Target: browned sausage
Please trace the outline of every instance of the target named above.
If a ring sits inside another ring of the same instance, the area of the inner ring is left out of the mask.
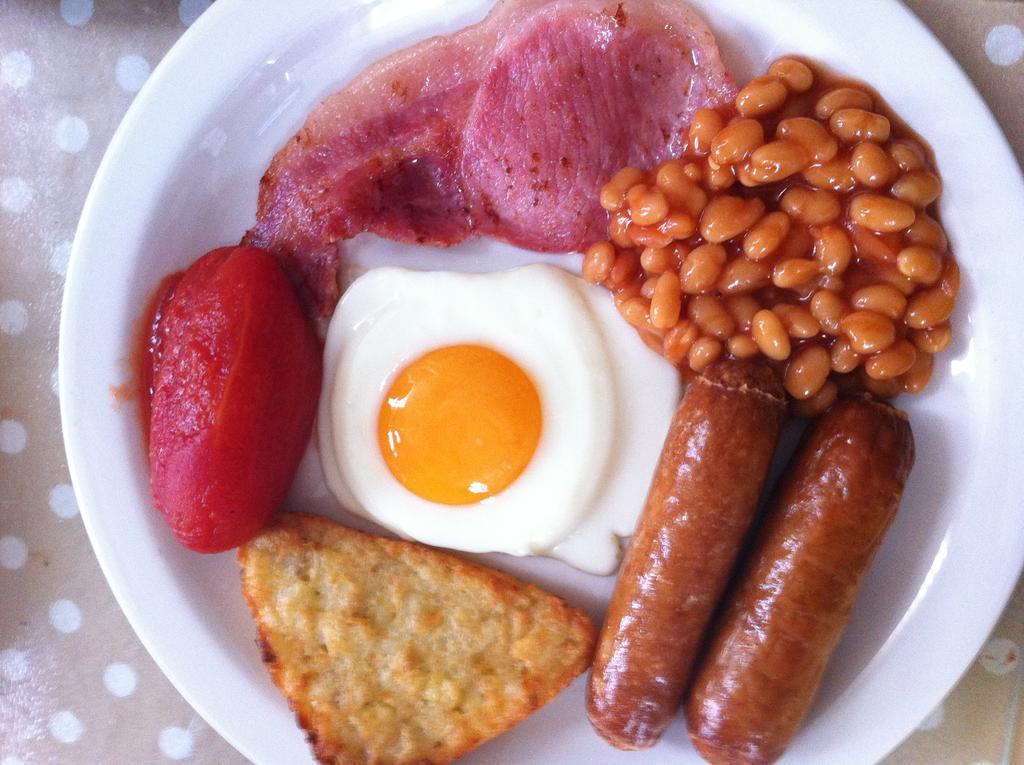
[[[848,621],[860,584],[893,518],[914,459],[913,437],[905,414],[887,405],[865,399],[841,401],[810,428],[774,499],[729,599],[729,604],[695,676],[686,709],[691,739],[701,756],[715,765],[762,765],[774,762],[790,743],[809,708],[828,661]]]
[[[703,634],[730,575],[741,544],[751,522],[786,411],[782,385],[768,367],[750,362],[726,361],[714,365],[690,385],[674,417],[655,472],[644,510],[623,563],[602,630],[588,686],[588,715],[596,730],[611,744],[624,750],[653,746],[678,709]]]

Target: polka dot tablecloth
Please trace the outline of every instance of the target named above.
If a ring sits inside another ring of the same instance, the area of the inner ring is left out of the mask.
[[[181,699],[139,644],[107,588],[86,538],[64,460],[56,392],[56,356],[60,296],[78,214],[104,149],[131,100],[175,39],[211,4],[205,0],[0,0],[0,765],[187,762],[223,765],[246,762]],[[1024,761],[1024,738],[1017,739],[1021,677],[1018,646],[1024,642],[1024,589],[1019,589],[986,645],[951,695],[934,710],[913,735],[886,760],[887,765],[991,765]],[[1024,4],[991,0],[911,0],[912,7],[956,55],[981,89],[1020,157],[1024,157]]]

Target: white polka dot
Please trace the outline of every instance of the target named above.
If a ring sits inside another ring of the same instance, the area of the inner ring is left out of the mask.
[[[67,24],[78,27],[87,23],[91,18],[94,11],[93,0],[61,0],[60,5],[60,12],[62,17]]]
[[[54,368],[51,373],[50,378],[50,386],[51,390],[55,395],[59,395],[59,372],[57,368]]]
[[[114,696],[121,698],[129,697],[135,690],[137,685],[137,676],[135,670],[130,666],[124,663],[112,663],[106,667],[103,677],[104,684],[108,692]]]
[[[80,628],[82,620],[82,615],[80,609],[73,601],[62,599],[56,601],[50,606],[49,613],[49,620],[52,626],[60,632],[67,634],[75,632]]]
[[[27,560],[28,554],[28,549],[26,544],[21,538],[10,536],[0,537],[0,564],[4,569],[13,570],[23,567]]]
[[[79,514],[79,510],[73,488],[67,484],[59,484],[52,489],[49,494],[49,506],[53,513],[59,517],[65,519],[72,518]]]
[[[68,265],[70,259],[72,244],[71,240],[64,240],[55,246],[51,253],[49,261],[49,267],[52,272],[60,276],[66,276]]]
[[[0,451],[9,454],[16,454],[24,451],[27,443],[27,433],[23,425],[19,422],[12,420],[2,420],[0,423]]]
[[[90,135],[88,126],[81,118],[71,115],[65,115],[57,124],[54,134],[54,139],[59,149],[67,153],[80,153],[88,143]]]
[[[33,62],[26,52],[19,50],[8,52],[0,60],[0,81],[11,88],[18,89],[25,87],[31,79],[33,74]]]
[[[985,670],[992,674],[1002,676],[1014,670],[1018,662],[1020,651],[1015,641],[1003,638],[993,638],[986,643],[979,655],[979,662]]]
[[[1021,28],[1010,24],[996,25],[989,31],[984,44],[986,54],[991,62],[1000,66],[1011,66],[1019,62],[1024,56],[1024,33]]]
[[[67,710],[63,710],[54,714],[49,721],[49,729],[50,733],[57,741],[67,744],[74,743],[80,739],[84,731],[84,725],[75,714]]]
[[[28,676],[30,668],[28,658],[26,653],[22,651],[14,649],[6,649],[0,652],[0,675],[9,682],[18,682],[24,679]]]
[[[26,307],[21,301],[15,300],[5,300],[0,302],[0,332],[11,335],[21,334],[26,328],[28,321],[28,313]]]
[[[25,211],[31,204],[34,196],[34,192],[31,186],[20,177],[8,177],[0,181],[0,208],[15,214],[19,214]]]
[[[160,732],[158,741],[161,752],[171,760],[183,760],[192,754],[194,744],[192,734],[186,729],[171,725]]]
[[[179,7],[179,17],[182,23],[188,26],[197,20],[202,13],[212,5],[213,0],[180,0]]]
[[[17,757],[12,756],[8,756],[0,760],[0,765],[25,765],[24,761]]]
[[[144,84],[150,73],[150,65],[143,56],[136,54],[126,54],[119,58],[116,65],[116,78],[120,87],[129,92],[137,92]]]

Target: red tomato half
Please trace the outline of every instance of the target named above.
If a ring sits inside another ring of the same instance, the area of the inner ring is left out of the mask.
[[[149,442],[152,499],[183,545],[199,552],[220,552],[249,540],[280,505],[292,481],[312,430],[321,378],[321,353],[318,341],[282,268],[272,256],[253,247],[215,249],[192,264],[162,305],[154,344]]]

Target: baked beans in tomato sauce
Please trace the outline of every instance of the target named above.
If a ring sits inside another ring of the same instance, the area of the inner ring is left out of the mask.
[[[866,390],[882,398],[921,391],[930,379],[934,354],[946,349],[952,334],[949,322],[959,287],[959,271],[934,209],[942,187],[930,150],[867,85],[833,76],[803,59],[785,56],[741,89],[730,109],[697,111],[683,155],[647,171],[624,167],[600,191],[600,203],[610,213],[609,240],[592,244],[583,260],[583,278],[611,289],[619,311],[650,346],[682,369],[698,373],[719,357],[765,357],[778,366],[797,412],[810,417],[824,411],[844,390]]]

